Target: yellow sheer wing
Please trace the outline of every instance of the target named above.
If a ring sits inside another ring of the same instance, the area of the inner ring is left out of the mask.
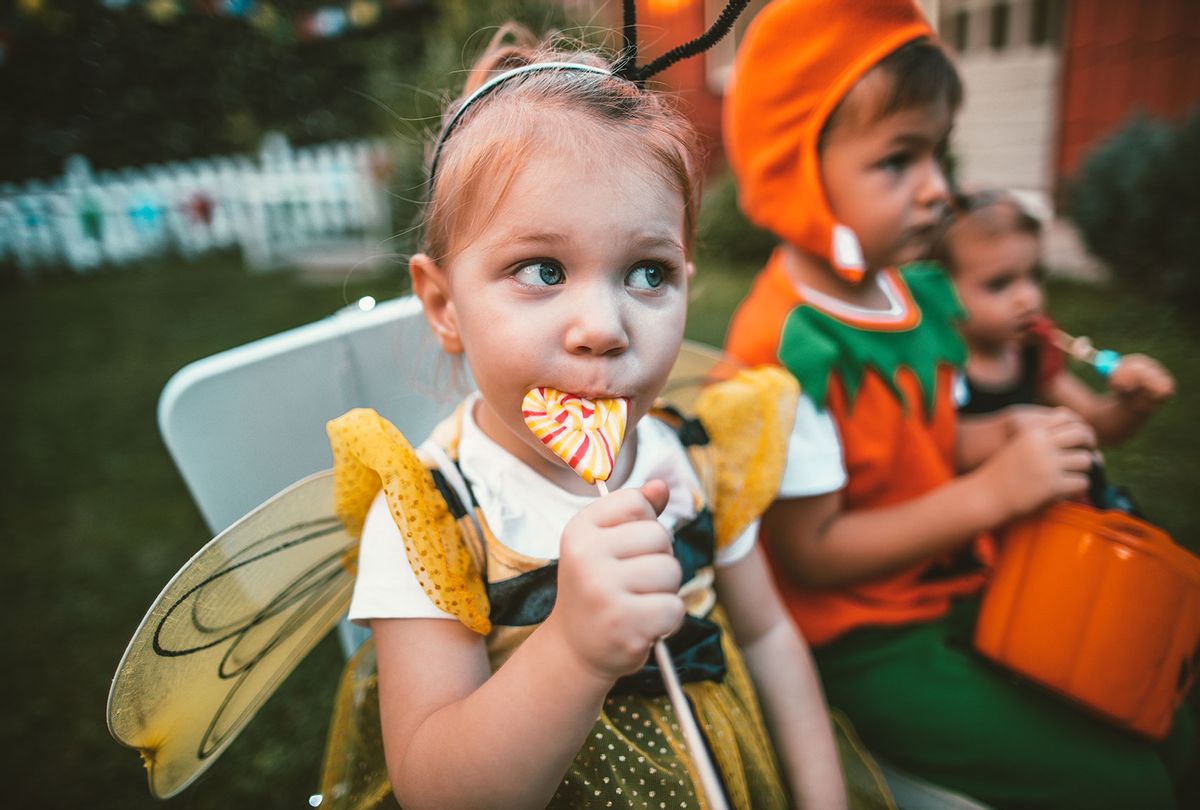
[[[334,477],[328,470],[302,480],[267,501],[204,546],[171,580],[144,618],[122,658],[112,684],[108,702],[108,726],[118,742],[140,751],[147,769],[151,793],[163,799],[181,791],[213,763],[296,665],[336,623],[348,605],[354,577],[346,564],[357,542],[346,532],[334,512]]]
[[[121,660],[109,694],[108,722],[111,733],[120,743],[139,750],[147,768],[151,792],[162,799],[177,794],[212,764],[285,678],[337,622],[348,606],[356,570],[358,543],[368,505],[382,486],[417,577],[433,601],[480,634],[489,630],[487,597],[474,559],[429,472],[399,431],[372,411],[358,409],[328,424],[336,468],[304,479],[271,498],[204,546],[173,578],[147,613]]]

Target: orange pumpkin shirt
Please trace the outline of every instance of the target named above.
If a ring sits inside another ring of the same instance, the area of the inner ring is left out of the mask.
[[[802,393],[830,412],[839,431],[848,481],[842,493],[844,511],[887,507],[922,496],[953,479],[957,424],[952,386],[966,354],[954,324],[962,315],[951,285],[938,266],[926,265],[882,272],[880,280],[898,304],[898,313],[884,317],[854,317],[820,308],[800,291],[786,273],[783,251],[778,249],[733,317],[726,345],[728,353],[749,364],[780,363],[800,379]],[[820,646],[859,626],[903,624],[933,619],[947,612],[952,597],[980,590],[993,557],[992,540],[984,533],[959,551],[929,559],[899,572],[838,589],[808,589],[795,584],[773,564],[778,586],[790,611],[810,643]]]

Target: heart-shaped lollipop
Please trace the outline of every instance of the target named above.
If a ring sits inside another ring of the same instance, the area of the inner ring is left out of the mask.
[[[589,484],[606,481],[611,475],[623,438],[628,416],[629,402],[625,397],[592,400],[546,387],[538,387],[528,392],[523,401],[522,412],[525,423],[531,432]]]

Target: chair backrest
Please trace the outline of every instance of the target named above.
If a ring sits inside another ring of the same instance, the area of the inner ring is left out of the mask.
[[[446,391],[454,364],[433,339],[417,299],[407,296],[378,304],[368,312],[352,305],[324,319],[193,362],[176,373],[166,384],[159,401],[158,416],[162,436],[207,524],[215,534],[282,489],[305,476],[332,466],[324,424],[353,407],[373,407],[415,441],[420,441],[457,403],[459,394]]]

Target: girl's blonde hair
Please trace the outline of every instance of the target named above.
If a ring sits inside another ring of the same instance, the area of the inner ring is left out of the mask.
[[[637,160],[681,191],[685,203],[684,228],[685,243],[690,249],[701,187],[699,141],[692,126],[664,94],[643,89],[632,81],[603,73],[549,69],[512,77],[469,106],[440,145],[436,176],[432,177],[425,211],[422,250],[439,263],[454,254],[458,246],[489,221],[522,166],[541,149],[552,143],[592,156],[598,151],[612,160]],[[442,121],[450,121],[470,95],[487,81],[515,68],[549,62],[570,62],[610,69],[612,64],[594,51],[564,48],[555,40],[537,40],[528,30],[511,23],[500,28],[471,69],[461,96],[447,107]]]

